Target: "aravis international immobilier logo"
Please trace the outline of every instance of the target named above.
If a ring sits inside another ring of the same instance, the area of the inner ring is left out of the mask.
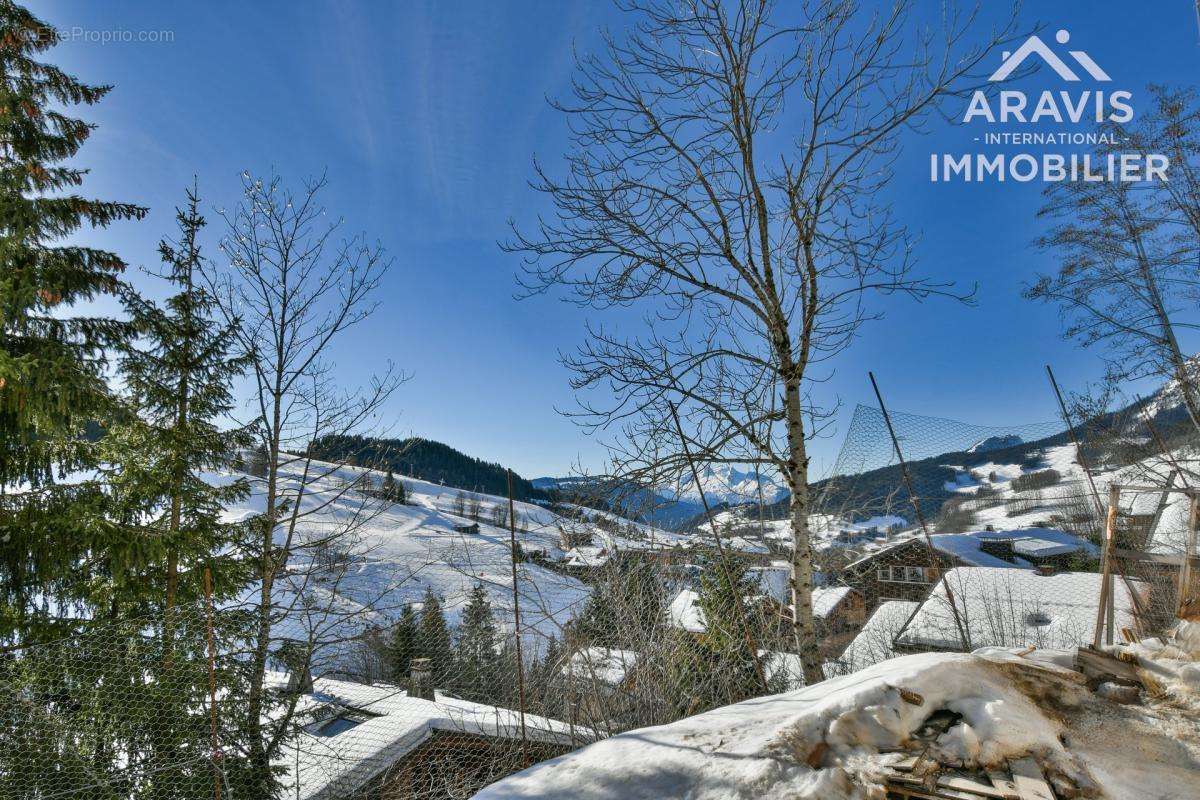
[[[1068,49],[1062,55],[1035,34],[1014,51],[1001,53],[1001,62],[987,81],[999,84],[1032,71],[1035,77],[1048,76],[1069,85],[1065,88],[1046,88],[1033,92],[1009,87],[974,90],[960,122],[972,133],[972,145],[992,149],[973,152],[930,154],[930,177],[933,182],[1006,182],[1111,181],[1128,182],[1168,180],[1169,158],[1162,154],[1120,150],[1125,141],[1121,126],[1134,120],[1133,93],[1124,89],[1111,89],[1112,76],[1083,49]],[[1068,30],[1057,30],[1055,42],[1064,47],[1072,40]],[[1039,63],[1049,70],[1036,70]]]

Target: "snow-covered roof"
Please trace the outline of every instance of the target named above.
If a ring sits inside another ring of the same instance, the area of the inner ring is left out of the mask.
[[[1015,566],[1028,566],[1028,564],[1014,564],[982,551],[981,547],[986,541],[1014,540],[1014,550],[1020,540],[1035,539],[1045,544],[1060,545],[1067,548],[1064,552],[1082,551],[1092,555],[1098,554],[1098,548],[1082,537],[1062,530],[1047,528],[1023,528],[1022,529],[991,531],[985,530],[959,534],[936,534],[931,537],[935,548],[944,553],[955,556],[967,565],[982,567],[1011,568]]]
[[[278,765],[286,771],[282,778],[285,797],[307,800],[325,800],[349,794],[413,751],[437,731],[467,733],[496,738],[518,739],[522,736],[520,716],[517,711],[474,703],[436,692],[434,701],[409,696],[405,690],[392,685],[368,685],[323,678],[314,681],[313,691],[298,704],[300,718],[313,720],[287,745]],[[525,714],[525,735],[529,740],[567,745],[588,738],[586,730],[556,720]]]
[[[853,590],[847,586],[833,586],[829,587],[818,587],[813,589],[812,598],[814,618],[826,619],[835,609]]]
[[[859,670],[895,656],[893,640],[920,605],[917,601],[892,600],[881,603],[875,610],[862,628],[846,648],[833,666],[838,673],[851,672]]]
[[[694,589],[682,589],[672,600],[667,609],[668,622],[675,627],[694,633],[703,633],[707,627],[707,622],[703,611],[698,603],[699,595]]]
[[[1012,647],[1075,647],[1091,641],[1095,625],[1102,579],[1098,573],[1068,572],[1046,575],[1033,570],[978,567],[959,567],[948,571],[895,641],[901,645],[947,649],[962,648],[961,638],[946,591],[947,582],[972,649],[987,646]],[[1116,628],[1127,627],[1133,623],[1134,602],[1124,581],[1116,580],[1114,584]]]
[[[1094,556],[1100,552],[1096,546],[1082,537],[1062,530],[1050,528],[1021,528],[1009,530],[979,530],[961,533],[931,534],[930,539],[935,549],[970,566],[1002,568],[1025,568],[1031,566],[1030,562],[1019,559],[1014,563],[985,552],[981,549],[984,542],[1010,539],[1016,541],[1030,539],[1035,539],[1047,545],[1052,544],[1065,548],[1061,552],[1081,552]],[[886,547],[874,551],[850,564],[849,569],[855,568],[896,549],[916,542],[924,543],[924,535],[916,534],[894,541]],[[1036,555],[1031,550],[1025,555]],[[1047,553],[1037,553],[1038,557]]]
[[[581,546],[570,549],[565,555],[564,563],[568,566],[593,568],[603,566],[611,559],[611,553],[604,548],[592,546]]]
[[[1065,543],[1039,538],[1025,538],[1014,540],[1013,545],[1014,552],[1036,558],[1075,553],[1079,551],[1079,547],[1073,543]]]
[[[563,676],[588,681],[596,681],[609,686],[617,686],[623,682],[629,670],[633,668],[641,654],[634,651],[600,647],[587,647],[579,650],[572,654],[561,670]]]

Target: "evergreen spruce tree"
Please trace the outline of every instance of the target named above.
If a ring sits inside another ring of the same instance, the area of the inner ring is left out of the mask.
[[[417,615],[411,604],[406,604],[391,632],[387,646],[387,667],[390,680],[398,685],[406,685],[410,677],[412,659],[420,655],[419,651],[420,627]]]
[[[564,653],[559,641],[554,635],[550,635],[541,658],[537,660],[526,683],[531,690],[530,699],[541,712],[549,716],[555,716],[561,714],[562,687],[561,672],[563,668]]]
[[[767,627],[751,599],[760,591],[744,563],[735,558],[723,558],[714,552],[702,557],[697,603],[704,616],[705,629],[702,633],[676,632],[673,650],[666,664],[669,685],[678,687],[678,713],[689,715],[764,694],[764,689],[749,642],[760,645],[767,640]],[[778,678],[769,682],[768,692],[785,691],[786,683],[781,672]]]
[[[266,478],[268,473],[270,457],[265,445],[259,444],[252,451],[250,457],[245,466],[245,470],[249,475],[260,478]]]
[[[249,444],[244,430],[222,430],[217,423],[233,408],[232,382],[246,367],[245,357],[232,355],[233,327],[215,323],[216,302],[198,280],[202,256],[198,236],[206,222],[198,212],[199,198],[194,187],[188,190],[186,206],[177,210],[179,241],[162,240],[158,248],[166,270],[159,274],[176,292],[161,305],[128,293],[127,304],[139,339],[122,349],[119,366],[132,414],[105,438],[103,452],[111,466],[105,470],[119,520],[161,553],[149,574],[137,576],[140,590],[155,608],[162,609],[166,647],[171,648],[174,608],[181,603],[192,603],[203,596],[202,568],[211,567],[218,601],[236,593],[247,579],[230,555],[243,527],[221,522],[223,508],[249,495],[247,480],[215,483],[205,476],[225,466],[230,454]]]
[[[165,269],[159,274],[175,291],[162,305],[128,294],[127,303],[138,338],[122,349],[119,365],[130,413],[103,440],[105,482],[111,493],[110,513],[122,535],[113,547],[131,554],[112,560],[132,568],[113,575],[113,595],[129,612],[152,614],[161,620],[160,657],[147,671],[146,693],[155,716],[150,729],[151,797],[186,799],[211,789],[212,769],[185,756],[209,746],[203,711],[189,700],[207,692],[206,621],[201,612],[206,591],[204,573],[208,569],[215,608],[219,610],[248,583],[249,575],[236,545],[246,534],[245,525],[222,522],[223,509],[248,495],[247,479],[216,483],[207,476],[225,466],[229,454],[248,444],[244,430],[222,430],[217,423],[233,406],[231,383],[244,368],[244,359],[229,355],[234,336],[230,326],[214,324],[215,301],[197,281],[202,257],[198,237],[204,225],[195,188],[188,191],[186,205],[177,211],[179,241],[162,240],[159,249]],[[217,611],[214,621],[222,641],[235,633],[242,617],[234,612]]]
[[[96,576],[83,565],[101,565],[109,531],[101,524],[103,496],[95,484],[56,485],[69,471],[90,468],[96,463],[94,436],[87,436],[89,425],[107,419],[113,410],[104,375],[108,347],[129,337],[129,326],[111,317],[71,314],[72,305],[121,292],[124,263],[116,254],[81,245],[61,245],[57,242],[85,226],[102,227],[118,221],[143,218],[146,209],[134,205],[85,198],[75,193],[87,170],[62,164],[74,157],[95,126],[68,115],[72,107],[97,103],[111,87],[89,85],[34,57],[59,42],[58,32],[9,0],[0,0],[0,490],[27,482],[32,490],[0,495],[0,636],[35,637],[52,621],[53,609],[73,606],[95,609]]]
[[[422,602],[418,640],[418,648],[420,656],[431,659],[431,672],[434,686],[438,688],[448,687],[455,673],[451,636],[440,601],[431,588],[427,590]]]
[[[407,500],[405,487],[402,481],[397,480],[392,470],[388,469],[381,488],[381,496],[389,502],[400,504],[404,504]]]
[[[602,578],[596,584],[580,616],[573,624],[573,633],[596,645],[639,650],[657,638],[666,609],[664,592],[652,564],[642,558],[614,563],[604,571]]]
[[[480,702],[497,702],[500,688],[500,675],[498,655],[498,634],[490,603],[481,584],[477,584],[472,590],[460,624],[456,632],[456,664],[458,668],[453,687],[464,698]]]

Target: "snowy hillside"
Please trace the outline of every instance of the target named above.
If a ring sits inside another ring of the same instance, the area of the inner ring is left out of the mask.
[[[939,786],[937,797],[1016,797],[1020,787],[1031,792],[1020,797],[1062,797],[1088,796],[1122,800],[1194,797],[1200,768],[1200,718],[1193,694],[1200,681],[1179,687],[1168,703],[1146,698],[1143,705],[1120,705],[1088,690],[1082,675],[1053,662],[1070,663],[1070,654],[1060,652],[1035,662],[1002,650],[971,654],[923,654],[886,661],[855,674],[777,696],[754,699],[665,725],[619,735],[511,776],[476,795],[477,800],[634,800],[764,798],[796,800],[882,800],[886,782]],[[1164,662],[1186,673],[1194,663]]]
[[[513,604],[509,531],[493,524],[497,508],[507,510],[508,499],[487,495],[477,495],[415,479],[402,478],[408,492],[408,505],[368,501],[356,490],[346,490],[345,485],[369,470],[343,466],[311,486],[301,508],[310,513],[301,524],[299,535],[313,541],[336,534],[341,540],[335,566],[323,571],[320,564],[294,563],[277,588],[275,604],[287,612],[278,636],[346,640],[345,647],[326,647],[318,659],[317,671],[345,667],[354,636],[371,626],[385,627],[407,603],[419,604],[428,588],[441,599],[449,622],[455,624],[474,585],[482,584],[501,624],[511,626]],[[551,562],[568,559],[561,540],[564,530],[591,535],[596,550],[610,553],[620,549],[669,547],[683,541],[680,536],[606,515],[623,533],[602,530],[591,523],[565,518],[535,504],[517,502],[518,544],[527,553],[538,553]],[[538,564],[522,562],[517,567],[523,629],[545,636],[561,634],[561,628],[581,606],[591,589],[578,579]],[[258,488],[247,500],[226,510],[226,519],[244,519],[264,510],[264,498]],[[460,515],[464,498],[479,501],[478,522]],[[298,464],[283,470],[285,488],[293,491],[299,484]],[[477,524],[477,532],[455,530]]]

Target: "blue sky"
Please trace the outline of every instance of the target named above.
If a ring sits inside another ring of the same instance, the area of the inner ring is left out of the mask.
[[[100,126],[79,160],[92,169],[89,193],[149,205],[150,218],[96,235],[134,264],[155,264],[155,243],[172,226],[172,213],[193,173],[212,208],[233,203],[240,172],[276,170],[291,181],[328,171],[327,207],[386,245],[397,261],[381,293],[381,312],[341,343],[336,360],[347,383],[363,380],[389,357],[415,376],[394,399],[395,431],[437,439],[530,476],[567,473],[576,461],[596,465],[599,445],[554,411],[573,402],[558,355],[581,341],[584,320],[578,309],[549,297],[513,301],[515,258],[498,249],[508,217],[528,218],[543,202],[525,187],[534,153],[553,166],[565,147],[565,124],[544,100],[569,86],[573,49],[595,50],[601,25],[619,29],[626,21],[606,3],[550,0],[419,2],[96,3],[89,0],[34,2],[33,11],[64,31],[170,31],[174,41],[100,43],[90,34],[59,46],[50,58],[88,82],[115,84],[113,94],[89,114]],[[873,368],[893,409],[999,426],[1052,419],[1055,413],[1042,365],[1051,362],[1065,385],[1078,386],[1101,372],[1097,357],[1060,340],[1057,312],[1020,299],[1020,287],[1052,262],[1031,245],[1038,231],[1038,185],[930,184],[928,153],[966,150],[972,137],[959,125],[936,123],[928,135],[908,139],[891,192],[903,219],[921,235],[917,256],[925,274],[979,285],[978,304],[888,302],[885,320],[865,328],[822,391],[843,404],[842,426],[857,402],[872,402],[866,371]],[[1025,21],[1071,30],[1071,45],[1085,49],[1138,104],[1147,83],[1194,81],[1200,59],[1196,16],[1191,0],[1145,4],[1131,21],[1128,2],[1027,3]],[[833,462],[840,427],[815,447],[818,469]],[[1044,73],[1028,80],[1031,89],[1052,88]],[[216,255],[217,224],[210,226],[210,255]]]

